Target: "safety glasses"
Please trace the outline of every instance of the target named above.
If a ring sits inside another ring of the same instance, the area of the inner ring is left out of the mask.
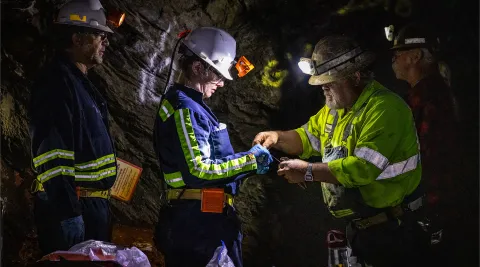
[[[85,35],[93,35],[95,39],[100,38],[100,39],[102,42],[105,41],[108,37],[108,33],[100,31],[85,30],[83,31],[77,32],[78,34]]]
[[[218,71],[214,68],[210,66],[208,66],[207,70],[211,71],[215,76],[215,81],[218,83],[225,80],[225,77]]]
[[[101,37],[100,38],[101,41],[105,41],[107,39],[108,35],[106,32],[96,32],[98,33],[93,33],[93,35],[97,38]]]

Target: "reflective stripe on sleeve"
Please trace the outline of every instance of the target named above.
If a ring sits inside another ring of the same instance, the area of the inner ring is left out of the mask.
[[[312,148],[313,149],[318,152],[320,152],[320,140],[311,133],[310,132],[308,129],[308,122],[301,127],[305,130],[306,133]]]
[[[192,174],[201,179],[205,179],[210,180],[226,178],[239,174],[246,171],[255,170],[257,166],[255,158],[253,156],[247,155],[220,163],[216,163],[211,159],[204,157],[202,159],[201,148],[195,136],[194,128],[191,121],[189,109],[181,109],[176,111],[174,115],[178,133],[183,152],[190,171]]]
[[[111,167],[95,172],[86,172],[76,171],[75,174],[75,181],[97,181],[108,177],[115,176],[116,174],[116,167]]]
[[[389,163],[388,159],[380,153],[370,148],[366,147],[362,147],[360,148],[356,148],[354,152],[355,156],[363,159],[371,163],[381,170],[384,170]]]
[[[99,158],[98,159],[86,162],[85,163],[75,164],[75,169],[82,171],[87,170],[93,170],[103,166],[107,164],[115,162],[115,156],[114,154],[110,154],[103,157]]]
[[[159,116],[161,117],[162,121],[166,121],[170,116],[174,114],[174,110],[172,106],[169,102],[169,101],[165,99],[165,100],[162,101],[161,104],[159,112]]]
[[[74,153],[75,152],[66,150],[58,149],[54,149],[42,154],[38,156],[33,159],[34,167],[36,168],[41,165],[51,160],[58,158],[69,159],[74,160]]]
[[[407,159],[407,160],[392,164],[386,167],[379,177],[376,178],[376,180],[379,180],[393,178],[397,176],[413,170],[416,169],[419,161],[419,155],[417,154]]]
[[[176,172],[174,173],[170,173],[168,174],[164,173],[164,178],[167,184],[175,188],[177,188],[185,186],[182,176],[180,172]]]
[[[39,183],[44,183],[49,180],[59,175],[64,175],[73,176],[75,175],[75,171],[73,167],[63,166],[58,166],[48,170],[37,176],[37,179],[41,182]]]

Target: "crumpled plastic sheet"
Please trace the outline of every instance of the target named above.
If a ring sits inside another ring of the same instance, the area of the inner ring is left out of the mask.
[[[72,252],[76,252],[84,254],[88,254],[92,253],[92,249],[95,250],[101,250],[104,256],[105,255],[112,255],[114,256],[117,252],[118,250],[125,249],[121,246],[119,246],[112,243],[102,241],[92,240],[89,240],[82,242],[71,247],[68,251]]]
[[[228,255],[228,251],[223,241],[222,240],[222,245],[216,248],[216,249],[213,256],[209,262],[206,266],[207,267],[235,267],[234,263]]]
[[[107,242],[92,240],[88,240],[74,246],[69,249],[69,252],[79,253],[81,254],[88,255],[92,261],[98,261],[105,260],[105,258],[113,258],[113,260],[125,267],[152,267],[147,257],[142,251],[135,247],[127,248]]]
[[[147,257],[142,251],[135,247],[130,248],[132,249],[126,248],[127,249],[117,251],[117,253],[115,257],[115,260],[123,266],[128,267],[149,267],[151,266],[149,262]]]

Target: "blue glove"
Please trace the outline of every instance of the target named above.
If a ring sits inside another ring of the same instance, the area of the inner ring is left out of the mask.
[[[255,157],[257,162],[257,174],[264,174],[268,172],[269,168],[268,166],[273,162],[273,159],[269,152],[266,148],[259,144],[257,144],[248,151],[253,154],[254,154]]]
[[[79,243],[84,241],[84,236],[85,234],[83,217],[81,215],[76,217],[75,217],[64,220],[60,222],[63,232],[64,238],[67,244],[68,248],[69,248]]]
[[[256,173],[259,174],[266,174],[268,172],[269,168],[268,166],[258,165],[257,163],[257,169]]]

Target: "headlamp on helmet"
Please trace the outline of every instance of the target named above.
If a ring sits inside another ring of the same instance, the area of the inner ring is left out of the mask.
[[[386,37],[388,41],[393,41],[394,35],[394,25],[389,25],[388,27],[384,27]]]
[[[109,7],[107,11],[107,21],[112,24],[115,28],[117,28],[124,22],[125,16],[126,14],[120,10],[115,8]]]
[[[57,24],[85,27],[105,32],[113,32],[107,24],[107,23],[115,28],[120,26],[123,22],[125,18],[125,13],[112,6],[107,7],[108,13],[103,7],[99,0],[73,0],[63,5],[58,11],[56,15],[55,22]]]
[[[237,70],[238,74],[238,77],[243,77],[247,74],[252,70],[254,69],[254,65],[251,63],[249,61],[245,56],[241,56],[238,60],[235,66]]]
[[[308,58],[304,58],[302,57],[298,63],[298,65],[302,72],[309,75],[315,75],[316,73],[315,67],[314,65],[314,61]]]

